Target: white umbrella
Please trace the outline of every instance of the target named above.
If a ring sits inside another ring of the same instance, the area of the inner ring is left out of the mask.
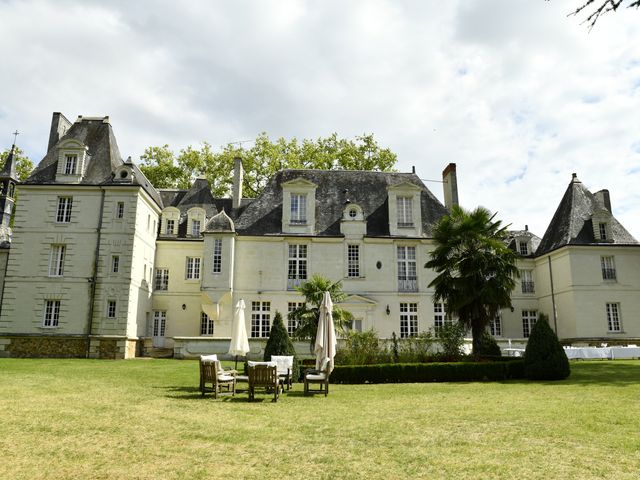
[[[320,369],[325,358],[329,358],[329,364],[327,368],[327,374],[330,374],[333,369],[333,363],[336,352],[337,343],[332,312],[333,308],[333,304],[329,292],[325,292],[323,298],[320,308],[320,313],[314,351],[316,355],[316,368]]]
[[[250,350],[245,322],[245,303],[243,299],[240,299],[236,304],[234,312],[232,334],[228,353],[231,355],[235,355],[236,359],[236,368],[237,366],[237,356],[245,356]]]

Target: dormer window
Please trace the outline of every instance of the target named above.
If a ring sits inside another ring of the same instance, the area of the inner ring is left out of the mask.
[[[66,155],[65,156],[65,167],[64,171],[65,175],[74,175],[76,174],[78,157],[76,154],[68,154]]]
[[[351,219],[356,219],[358,213],[357,209],[353,208],[350,208],[348,211],[348,217]]]
[[[519,241],[518,244],[518,251],[520,255],[525,256],[529,255],[529,245],[527,241]]]
[[[316,211],[315,193],[317,185],[301,177],[282,183],[282,233],[311,234],[315,233]]]
[[[175,220],[171,219],[167,219],[169,220],[166,220],[166,227],[165,232],[167,235],[171,235],[175,234]]]
[[[180,216],[180,212],[177,208],[173,207],[166,207],[162,213],[161,222],[160,235],[173,236],[177,234],[177,227],[179,222]]]
[[[69,139],[61,142],[58,148],[58,158],[56,174],[56,182],[77,183],[81,181],[85,173],[87,166],[90,161],[90,156],[87,147],[81,142],[75,139]]]
[[[397,204],[397,224],[399,228],[410,228],[414,226],[412,209],[412,205],[413,201],[412,197],[398,196],[396,206]]]
[[[307,194],[293,194],[292,192],[291,198],[290,222],[293,224],[303,225],[307,223],[306,205],[307,199]]]
[[[398,184],[387,186],[388,196],[389,233],[393,236],[414,237],[419,237],[423,235],[422,228],[422,209],[421,202],[423,187],[408,181],[405,181]]]
[[[191,229],[191,235],[194,236],[199,236],[200,234],[200,229],[201,227],[200,220],[192,220]]]
[[[201,233],[202,227],[206,222],[206,214],[204,209],[200,207],[194,207],[189,209],[187,213],[188,219],[187,231],[190,237],[200,237]]]
[[[603,222],[602,222],[598,224],[599,236],[599,240],[604,240],[608,239],[607,232],[607,224]]]

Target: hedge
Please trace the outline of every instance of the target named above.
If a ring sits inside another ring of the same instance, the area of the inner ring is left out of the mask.
[[[413,383],[459,381],[500,381],[510,379],[524,379],[524,367],[522,358],[509,361],[466,362],[388,364],[345,366],[335,366],[330,378],[331,383],[353,384],[374,383]]]

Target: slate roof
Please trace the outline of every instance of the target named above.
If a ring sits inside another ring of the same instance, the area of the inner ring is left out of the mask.
[[[210,220],[206,226],[205,231],[210,232],[235,232],[235,228],[234,223],[230,217],[222,210]]]
[[[0,174],[0,178],[10,179],[17,180],[16,163],[14,160],[15,143],[11,149]]]
[[[523,230],[509,230],[507,236],[505,240],[507,245],[511,250],[516,251],[520,255],[517,243],[517,239],[525,237],[529,239],[530,245],[531,246],[530,253],[527,257],[532,257],[535,253],[538,248],[541,241],[540,237],[534,234],[527,229]]]
[[[282,183],[301,178],[317,185],[316,194],[316,215],[315,236],[340,236],[340,224],[347,200],[358,205],[362,208],[367,224],[367,236],[389,236],[388,194],[387,187],[407,182],[421,188],[421,201],[423,236],[431,238],[434,224],[439,218],[448,213],[446,209],[414,173],[405,173],[338,170],[283,170],[276,173],[270,180],[259,197],[249,204],[235,222],[236,231],[241,235],[276,235],[282,233]]]
[[[610,221],[610,228],[611,238],[607,241],[599,241],[595,239],[591,217],[595,211],[602,209],[595,197],[574,174],[572,179],[543,237],[535,255],[540,255],[568,245],[633,245],[639,243],[611,214]]]

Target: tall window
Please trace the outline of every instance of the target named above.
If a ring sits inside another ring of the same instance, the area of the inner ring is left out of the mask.
[[[417,335],[418,331],[417,303],[400,303],[400,337],[405,338]]]
[[[112,273],[118,273],[119,271],[119,257],[118,255],[114,255],[112,256],[111,269]]]
[[[599,231],[599,235],[601,240],[606,240],[607,238],[607,224],[605,223],[599,223],[598,227]]]
[[[45,303],[44,315],[43,320],[43,327],[57,327],[59,323],[60,304],[60,300],[47,300]]]
[[[155,276],[155,287],[154,285],[155,290],[166,291],[168,288],[169,274],[169,270],[165,268],[157,268]]]
[[[213,273],[221,273],[222,269],[222,239],[214,239],[213,254]]]
[[[446,309],[444,303],[434,303],[434,332],[437,337],[440,329],[446,324],[451,324],[452,322],[451,318],[446,315]]]
[[[360,252],[359,245],[355,244],[349,244],[347,247],[347,276],[351,278],[355,278],[360,277]]]
[[[49,267],[49,277],[56,277],[63,276],[64,270],[65,245],[52,245],[51,249]]]
[[[164,337],[165,333],[166,325],[166,311],[154,311],[153,327],[152,332],[152,336],[157,337]]]
[[[606,310],[608,330],[610,332],[621,332],[620,306],[619,303],[606,303]]]
[[[200,220],[192,220],[191,227],[191,235],[194,236],[199,236],[200,234],[201,223]]]
[[[187,257],[186,262],[186,279],[200,279],[200,257]]]
[[[305,280],[307,279],[307,245],[301,244],[290,244],[288,247],[288,289],[293,289]]]
[[[61,223],[68,223],[71,221],[72,197],[58,197],[58,204],[57,209],[56,222]]]
[[[520,270],[521,280],[522,293],[526,294],[530,294],[535,293],[535,287],[533,279],[533,270]]]
[[[519,247],[519,251],[520,255],[525,256],[529,255],[529,251],[528,242],[524,241],[520,241],[519,243],[518,241]]]
[[[251,338],[265,338],[269,336],[270,330],[270,302],[252,301],[251,326]]]
[[[532,329],[535,324],[537,320],[537,310],[522,310],[522,314],[523,336],[524,338],[528,338]]]
[[[205,313],[201,311],[201,318],[200,335],[214,335],[214,323],[212,319]]]
[[[489,331],[492,336],[500,336],[502,335],[501,326],[501,318],[499,314],[498,314],[490,321],[489,326]]]
[[[397,253],[398,277],[398,291],[417,291],[417,281],[416,258],[416,246],[397,246]]]
[[[412,202],[412,197],[397,197],[397,217],[398,227],[413,227]]]
[[[614,256],[602,256],[601,259],[602,276],[603,280],[616,280],[616,272],[614,260]]]
[[[291,209],[290,222],[293,224],[306,224],[307,220],[306,213],[306,194],[291,194],[290,198],[291,200]]]
[[[116,316],[116,301],[114,300],[108,300],[107,305],[107,318],[115,318]]]
[[[67,154],[65,157],[65,171],[64,169],[65,174],[70,175],[76,174],[77,162],[78,157],[74,154]]]
[[[175,232],[175,220],[171,219],[168,219],[166,222],[166,229],[165,233],[168,235],[173,235]]]
[[[124,217],[124,210],[125,206],[124,202],[117,202],[116,213],[116,218],[121,219]]]
[[[295,332],[298,327],[298,321],[288,316],[287,327],[287,331],[290,336],[294,335]],[[303,302],[288,302],[288,314],[291,314],[295,309],[301,308],[306,304]]]

